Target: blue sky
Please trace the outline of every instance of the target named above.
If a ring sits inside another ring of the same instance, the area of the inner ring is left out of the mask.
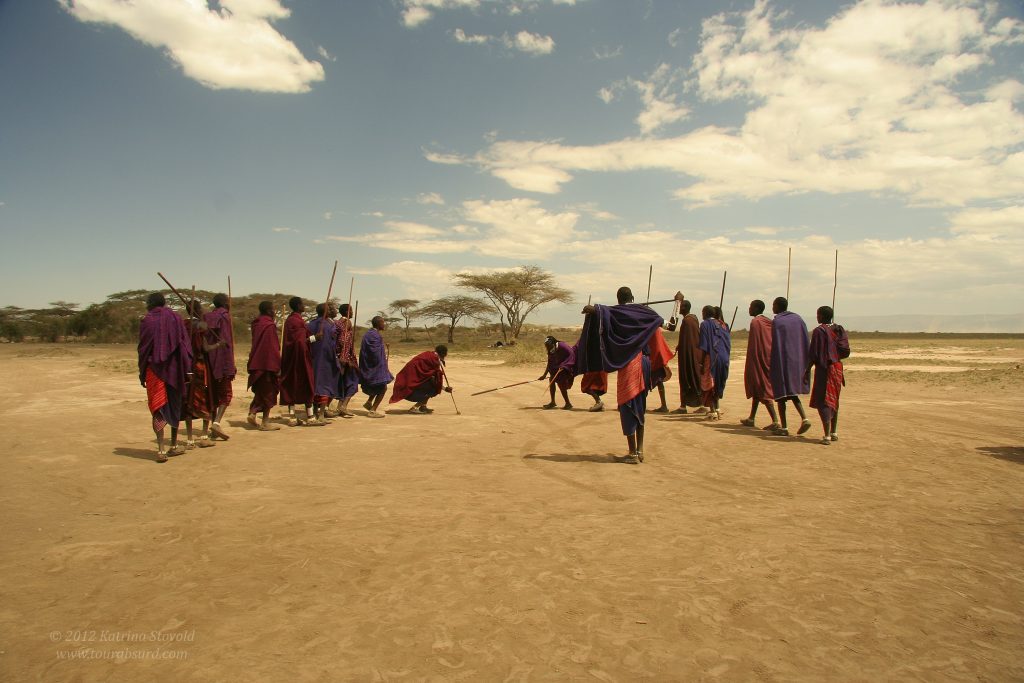
[[[581,300],[609,301],[620,283],[645,291],[648,266],[654,264],[654,296],[666,298],[679,288],[698,303],[717,302],[723,269],[729,271],[728,305],[785,293],[787,248],[793,247],[793,307],[806,312],[831,298],[834,249],[840,252],[839,308],[848,315],[911,312],[1020,312],[1024,283],[1024,13],[1019,2],[628,1],[614,0],[365,0],[361,1],[195,0],[7,0],[0,3],[0,153],[1,305],[41,306],[57,298],[87,304],[121,289],[158,287],[157,269],[182,286],[222,290],[230,273],[236,292],[285,291],[320,298],[336,258],[344,291],[352,274],[363,310],[376,310],[397,297],[428,299],[452,292],[452,273],[537,264],[552,271]],[[537,321],[577,321],[578,304],[541,309]]]

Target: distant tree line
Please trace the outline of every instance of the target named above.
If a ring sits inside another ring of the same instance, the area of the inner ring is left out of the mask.
[[[414,299],[400,299],[393,301],[379,314],[393,324],[402,324],[402,340],[412,340],[413,320],[424,319],[447,327],[447,343],[455,343],[454,334],[460,322],[475,321],[483,331],[493,326],[506,344],[519,337],[526,319],[538,306],[555,301],[568,303],[572,300],[570,291],[557,286],[553,275],[536,266],[522,266],[516,269],[484,274],[457,274],[452,281],[457,286],[483,295],[483,299],[462,295],[444,296],[425,303]],[[81,308],[80,304],[64,301],[50,302],[49,308],[31,309],[10,306],[0,309],[0,339],[11,342],[30,340],[52,342],[80,339],[98,343],[129,343],[137,340],[140,321],[146,312],[145,301],[151,290],[135,289],[109,295],[105,301]],[[287,315],[286,302],[294,295],[281,293],[254,293],[233,297],[231,309],[236,341],[249,341],[251,321],[258,315],[258,302],[269,300],[277,303],[279,323]],[[196,297],[207,311],[211,309],[214,292],[205,290],[188,290],[181,293],[187,298]],[[184,306],[170,290],[160,290],[165,294],[169,307],[183,314]],[[304,299],[308,312],[315,309],[316,301]],[[497,323],[490,321],[496,315]]]

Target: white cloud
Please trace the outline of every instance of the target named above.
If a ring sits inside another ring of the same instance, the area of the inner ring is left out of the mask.
[[[462,28],[457,28],[453,31],[453,35],[457,43],[472,44],[483,44],[489,42],[492,38],[491,36],[483,35],[467,35]]]
[[[614,85],[609,87],[602,87],[598,92],[598,96],[605,104],[609,104],[616,99],[618,90]]]
[[[667,41],[671,47],[677,47],[679,42],[679,37],[682,31],[680,28],[676,28],[668,34]]]
[[[290,13],[278,0],[221,0],[219,9],[209,9],[206,3],[195,0],[164,0],[160,2],[126,2],[122,0],[59,0],[63,8],[80,21],[116,25],[147,45],[163,49],[169,58],[181,67],[185,75],[212,89],[235,89],[269,92],[299,93],[309,91],[312,83],[323,80],[324,70],[320,63],[306,59],[294,44],[273,28],[272,22],[287,18]]]
[[[325,47],[318,45],[316,50],[318,55],[322,58],[328,61],[332,62],[336,62],[337,58],[331,54],[329,52]]]
[[[327,211],[323,213],[323,219],[328,221],[332,219],[333,217],[333,212],[329,211]]]
[[[579,171],[665,170],[687,178],[674,195],[694,205],[715,204],[734,198],[758,199],[779,194],[864,192],[905,197],[914,204],[961,206],[973,201],[1017,199],[1024,184],[1024,115],[1013,105],[1022,98],[1022,86],[1014,79],[967,92],[956,89],[960,78],[984,78],[982,67],[996,60],[995,48],[1021,40],[1021,22],[1007,18],[994,23],[983,8],[952,0],[899,5],[867,0],[846,9],[823,26],[778,29],[765,1],[759,0],[748,13],[722,13],[704,21],[701,48],[692,65],[694,95],[711,103],[737,99],[750,107],[740,128],[705,126],[679,136],[629,138],[597,144],[573,146],[554,141],[497,141],[470,158],[432,152],[429,160],[478,165],[517,189],[554,194]],[[647,78],[627,81],[642,94],[643,108],[636,120],[644,136],[686,116],[686,107],[676,99],[678,72],[662,64]],[[614,85],[602,97],[615,95]]]
[[[623,45],[619,45],[613,48],[606,46],[593,49],[594,58],[600,61],[617,58],[623,55]]]
[[[777,235],[780,231],[780,229],[776,227],[756,226],[754,227],[748,227],[744,228],[745,231],[753,234],[765,236],[772,236]]]
[[[555,44],[554,40],[549,36],[545,36],[528,32],[524,30],[517,33],[513,36],[504,36],[503,40],[507,46],[529,54],[538,55],[544,55],[549,54],[554,51]]]
[[[435,11],[459,8],[476,9],[480,4],[480,0],[402,0],[403,9],[402,14],[403,24],[409,28],[414,28],[431,19]]]
[[[430,193],[421,193],[417,196],[416,201],[421,204],[428,205],[444,205],[446,200],[438,193],[432,192]]]
[[[272,227],[272,232],[277,233],[297,233],[301,231],[293,228],[287,227]]]
[[[472,253],[493,257],[517,259],[545,259],[550,257],[564,241],[582,239],[586,235],[576,230],[579,214],[572,211],[557,213],[549,212],[532,199],[513,199],[488,201],[474,200],[464,202],[459,210],[460,219],[471,225],[462,224],[441,228],[411,222],[395,221],[386,223],[387,230],[357,235],[329,236],[330,240],[355,243],[397,251],[434,254],[447,253]]]
[[[366,212],[362,214],[363,216],[372,217],[378,217],[376,218],[384,217],[384,213],[379,211],[376,211],[372,212]]]

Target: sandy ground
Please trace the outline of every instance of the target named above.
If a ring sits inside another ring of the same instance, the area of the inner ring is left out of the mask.
[[[462,417],[442,395],[431,417],[392,412],[385,420],[356,419],[265,434],[244,429],[245,380],[236,382],[231,441],[156,465],[144,394],[132,372],[132,347],[0,347],[0,482],[4,541],[0,553],[0,681],[326,681],[725,680],[729,681],[1024,680],[1024,422],[1024,393],[1016,389],[970,390],[851,374],[842,402],[841,441],[826,448],[807,438],[773,439],[736,423],[747,411],[738,364],[719,424],[681,416],[650,416],[646,464],[616,463],[624,445],[615,412],[586,413],[587,399],[574,388],[575,411],[543,411],[539,384],[471,398],[472,391],[538,376],[539,367],[514,368],[454,356],[449,367]]]

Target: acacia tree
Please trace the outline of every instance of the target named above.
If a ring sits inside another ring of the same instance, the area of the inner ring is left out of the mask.
[[[514,270],[480,274],[460,273],[455,275],[454,280],[457,286],[480,292],[490,301],[499,315],[502,326],[503,338],[508,341],[505,324],[507,319],[508,329],[513,338],[518,338],[523,324],[528,315],[540,305],[556,301],[567,303],[572,301],[571,292],[557,285],[552,274],[534,265],[524,265]]]
[[[411,320],[417,316],[417,307],[421,301],[410,299],[400,299],[391,302],[388,306],[388,310],[393,313],[398,313],[404,321],[404,333],[403,340],[407,341],[411,339],[410,328]]]
[[[480,320],[484,319],[484,315],[491,311],[491,306],[485,302],[472,297],[460,295],[452,295],[435,300],[417,311],[417,316],[437,320],[447,320],[449,325],[447,343],[454,343],[453,332],[460,319],[468,317]]]

